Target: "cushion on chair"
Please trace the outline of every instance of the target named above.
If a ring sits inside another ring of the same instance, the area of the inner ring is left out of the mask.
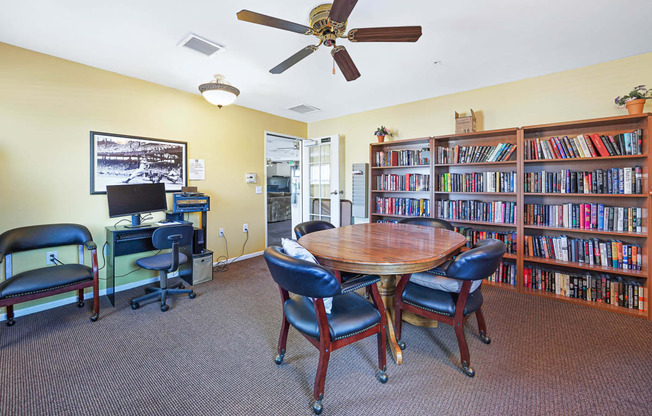
[[[406,286],[402,296],[403,302],[422,309],[449,316],[454,316],[455,312],[456,304],[459,294],[445,291],[437,290],[409,282]],[[474,312],[482,306],[483,300],[482,294],[479,289],[474,292],[470,293],[465,305],[464,316],[468,315]]]
[[[169,269],[172,265],[173,258],[171,253],[165,253],[163,254],[141,258],[136,261],[137,265],[145,269],[152,270],[165,270]],[[179,265],[187,262],[188,258],[185,254],[179,252]]]
[[[356,293],[347,293],[333,298],[332,312],[327,318],[332,341],[350,336],[365,330],[379,323],[381,319],[380,314],[376,308],[369,302]],[[317,319],[313,305],[309,298],[297,295],[291,295],[290,299],[285,302],[284,307],[285,316],[290,324],[305,335],[318,339],[319,335]]]
[[[93,276],[92,269],[88,266],[77,264],[67,264],[30,270],[18,274],[0,283],[0,299],[47,291],[62,287],[68,286],[87,281],[93,280]]]
[[[426,287],[447,292],[458,293],[461,291],[463,281],[436,275],[430,270],[426,272],[415,273],[410,277],[410,282]],[[482,280],[476,280],[472,282],[470,291],[473,292],[482,284]]]
[[[281,242],[283,250],[286,254],[292,257],[303,260],[312,262],[316,264],[319,264],[314,256],[306,249],[294,240],[283,238],[282,237]],[[327,297],[323,299],[326,314],[330,314],[332,309],[332,297]]]

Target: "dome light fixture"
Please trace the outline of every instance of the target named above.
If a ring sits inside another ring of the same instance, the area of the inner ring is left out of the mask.
[[[226,105],[232,104],[239,95],[240,90],[226,82],[224,75],[218,74],[214,74],[214,80],[210,82],[202,84],[198,87],[204,98],[210,103],[217,106],[219,109]]]

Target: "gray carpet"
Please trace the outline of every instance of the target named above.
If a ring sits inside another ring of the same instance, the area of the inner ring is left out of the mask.
[[[171,309],[163,314],[155,303],[134,311],[129,308],[128,299],[142,293],[142,287],[117,294],[118,306],[112,309],[103,299],[100,321],[91,324],[89,302],[83,310],[71,305],[20,318],[12,328],[0,326],[0,414],[7,415],[259,415],[309,415],[318,350],[291,328],[285,362],[279,368],[273,363],[282,315],[278,289],[272,282],[262,256],[230,265],[230,271],[215,274],[214,281],[197,286],[198,298],[180,297],[170,302]],[[404,339],[408,342],[404,365],[398,366],[388,359],[389,382],[385,386],[376,381],[376,341],[374,337],[333,352],[327,373],[323,415],[473,415],[478,414],[501,415],[634,415],[650,414],[652,395],[652,324],[642,319],[487,287],[483,289],[488,330],[493,342],[486,346],[478,338],[475,318],[467,323],[467,337],[476,378],[468,378],[459,371],[459,355],[452,327],[429,329],[404,324]]]
[[[276,245],[279,246],[281,245],[281,238],[286,238],[290,239],[294,238],[294,234],[292,228],[292,220],[283,220],[285,221],[271,222],[267,222],[267,232],[268,246]]]

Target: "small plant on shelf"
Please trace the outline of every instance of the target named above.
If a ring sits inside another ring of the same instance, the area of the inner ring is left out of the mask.
[[[645,85],[639,85],[634,87],[632,91],[625,95],[616,97],[614,101],[616,105],[620,108],[627,107],[629,114],[641,114],[646,100],[652,98],[652,90],[645,89]]]
[[[378,137],[378,142],[383,142],[385,136],[393,136],[393,135],[386,127],[382,126],[378,127],[380,128],[377,128],[374,134]]]

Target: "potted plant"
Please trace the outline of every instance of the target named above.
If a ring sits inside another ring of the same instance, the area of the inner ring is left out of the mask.
[[[646,99],[652,98],[652,90],[645,89],[645,85],[641,85],[634,87],[632,91],[625,95],[621,97],[616,97],[615,102],[618,106],[618,107],[622,108],[626,106],[629,114],[642,114]]]
[[[377,135],[378,141],[379,143],[384,142],[384,139],[387,135],[391,137],[392,133],[385,127],[384,126],[380,126],[375,132],[376,137]]]

